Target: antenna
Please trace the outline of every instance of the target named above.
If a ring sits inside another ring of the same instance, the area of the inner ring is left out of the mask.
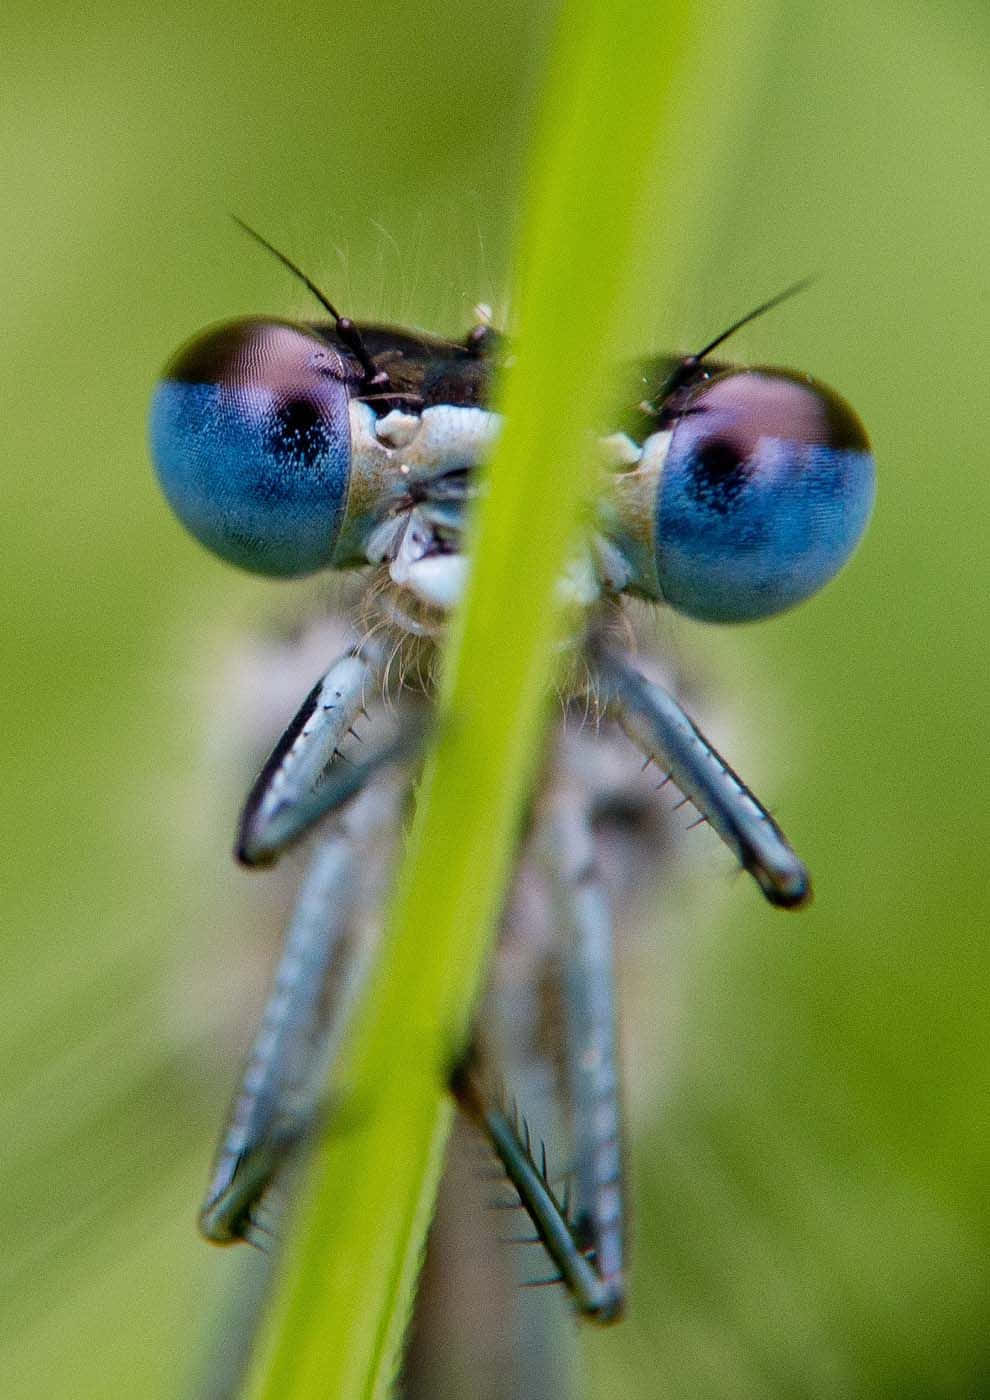
[[[709,355],[711,351],[715,349],[743,327],[806,289],[816,278],[809,276],[800,280],[749,312],[731,325],[699,351],[685,358],[685,363],[696,365]]]
[[[691,379],[693,373],[708,355],[743,327],[807,288],[816,279],[809,276],[791,285],[781,292],[761,304],[733,323],[700,350],[681,359],[653,398],[647,401],[653,412],[663,414],[662,404]]]
[[[308,289],[334,320],[336,331],[345,345],[357,358],[364,373],[364,387],[378,390],[384,393],[391,387],[388,372],[376,366],[364,342],[357,325],[348,317],[341,315],[327,296],[298,265],[238,216],[231,214],[233,221],[250,237],[273,256]]]

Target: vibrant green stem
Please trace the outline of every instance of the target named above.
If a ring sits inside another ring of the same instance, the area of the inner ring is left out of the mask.
[[[514,364],[501,389],[506,422],[477,518],[471,585],[454,627],[441,689],[437,743],[425,770],[391,919],[387,956],[355,1031],[343,1105],[315,1162],[250,1394],[262,1400],[316,1400],[387,1395],[395,1375],[440,1171],[451,1110],[444,1084],[468,1037],[544,725],[559,626],[553,590],[578,532],[581,507],[593,485],[589,434],[607,420],[609,367],[617,357],[647,179],[669,142],[673,85],[696,9],[684,0],[569,0],[561,9],[557,44],[532,159],[515,293],[518,330]]]

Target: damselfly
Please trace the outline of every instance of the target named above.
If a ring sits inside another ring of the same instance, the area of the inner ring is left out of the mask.
[[[599,443],[605,469],[593,528],[561,587],[582,610],[559,728],[551,742],[520,859],[548,882],[551,928],[533,934],[540,989],[517,985],[500,1033],[482,1023],[450,1086],[464,1110],[480,1125],[579,1311],[601,1322],[620,1315],[624,1294],[624,1219],[619,1077],[615,1040],[608,842],[643,853],[643,833],[661,824],[658,789],[670,782],[716,832],[773,905],[792,909],[809,898],[809,876],[770,814],[704,737],[664,683],[658,661],[637,656],[623,600],[632,597],[716,623],[769,617],[809,597],[842,567],[865,528],[874,497],[874,466],[863,426],[841,397],[803,373],[715,363],[711,353],[774,298],[691,356],[654,359],[633,371],[625,420]],[[366,571],[366,586],[350,617],[351,638],[312,689],[255,781],[241,815],[235,853],[247,866],[270,864],[290,844],[312,833],[311,861],[200,1218],[203,1234],[219,1243],[253,1238],[262,1196],[321,1114],[348,1018],[379,949],[367,906],[378,898],[428,723],[434,662],[469,567],[461,539],[481,467],[500,429],[489,395],[505,342],[486,322],[456,342],[347,319],[283,254],[270,249],[316,296],[332,319],[308,324],[257,317],[210,328],[177,353],[156,388],[151,417],[152,450],[163,489],[180,519],[209,549],[242,568],[283,578],[321,570]],[[568,1181],[558,1186],[498,1073],[492,1046],[525,1042],[560,1081],[570,1142]],[[547,997],[558,1007],[559,1043],[547,1048],[531,1025]],[[525,908],[513,916],[513,939],[526,935]]]

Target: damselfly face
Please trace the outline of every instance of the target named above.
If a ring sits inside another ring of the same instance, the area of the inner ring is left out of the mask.
[[[477,471],[498,432],[499,418],[487,407],[500,339],[482,326],[458,344],[394,329],[335,323],[306,325],[256,318],[216,327],[191,342],[168,364],[152,408],[152,450],[166,496],[191,532],[223,558],[255,572],[284,576],[372,564],[386,566],[391,583],[426,607],[446,611],[459,598],[466,568],[461,548],[465,509]],[[717,367],[698,355],[646,366],[634,433],[611,436],[605,456],[622,469],[602,485],[599,534],[589,541],[587,602],[608,594],[635,593],[705,620],[726,622],[767,617],[809,597],[836,573],[860,539],[873,503],[874,471],[864,428],[848,405],[827,387],[786,369]]]
[[[457,343],[386,327],[355,327],[322,298],[334,321],[309,325],[256,317],[209,330],[175,355],[154,394],[151,448],[166,497],[192,533],[221,557],[256,573],[289,576],[324,570],[369,570],[366,599],[353,618],[352,642],[317,682],[259,775],[242,814],[236,853],[248,865],[264,864],[311,830],[315,849],[269,1004],[200,1219],[208,1238],[221,1242],[251,1237],[257,1204],[285,1156],[314,1122],[348,1014],[375,954],[363,936],[367,851],[380,848],[412,787],[419,745],[430,715],[429,668],[416,667],[416,684],[391,660],[404,649],[433,652],[470,566],[463,549],[466,514],[501,421],[489,400],[503,342],[484,325]],[[562,1278],[584,1314],[606,1322],[620,1313],[623,1295],[623,1210],[612,998],[609,882],[600,856],[603,811],[647,811],[657,779],[639,774],[643,758],[676,784],[776,906],[797,907],[809,896],[808,874],[767,812],[644,664],[641,670],[617,641],[623,596],[636,596],[706,620],[727,622],[767,617],[808,597],[834,575],[855,548],[873,504],[874,468],[863,426],[842,398],[805,375],[773,368],[741,369],[707,360],[722,337],[698,355],[649,363],[632,375],[624,430],[602,437],[600,491],[592,529],[561,587],[584,608],[573,696],[549,757],[526,848],[540,847],[558,895],[554,908],[564,945],[547,964],[564,965],[565,1039],[558,1055],[572,1136],[573,1192],[558,1196],[482,1062],[483,1026],[452,1087],[460,1103],[483,1128]],[[602,744],[614,754],[606,780],[587,747]],[[598,724],[583,725],[591,705]]]

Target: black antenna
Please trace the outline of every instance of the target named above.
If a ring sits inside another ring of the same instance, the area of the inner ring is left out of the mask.
[[[701,350],[686,358],[686,362],[692,365],[696,365],[705,358],[715,349],[743,327],[806,289],[815,279],[810,276],[800,280],[749,312],[731,325]]]
[[[648,401],[654,412],[662,412],[663,403],[690,381],[696,369],[709,354],[743,327],[807,288],[814,281],[815,277],[807,277],[795,283],[749,312],[729,326],[702,349],[681,359],[653,398]]]
[[[293,261],[237,215],[231,214],[232,219],[241,229],[272,255],[303,284],[333,318],[337,332],[344,344],[357,358],[364,373],[364,387],[387,392],[390,386],[389,376],[386,371],[376,366],[369,353],[357,326],[350,318],[340,314],[325,293]]]

